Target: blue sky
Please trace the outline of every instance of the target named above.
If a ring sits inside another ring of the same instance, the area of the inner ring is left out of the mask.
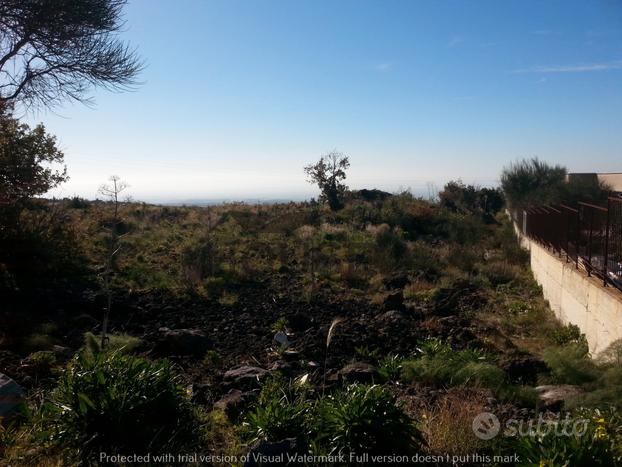
[[[334,148],[351,156],[350,186],[425,191],[427,181],[440,186],[449,178],[484,184],[495,184],[502,166],[518,158],[535,156],[565,165],[572,171],[622,171],[622,3],[615,1],[250,1],[164,1],[132,0],[126,8],[124,38],[136,46],[147,65],[141,77],[143,84],[131,93],[94,92],[95,108],[73,105],[27,117],[30,122],[42,121],[60,139],[71,178],[57,194],[93,197],[109,174],[117,174],[129,182],[134,198],[157,201],[196,198],[298,198],[316,193],[307,183],[301,167]]]

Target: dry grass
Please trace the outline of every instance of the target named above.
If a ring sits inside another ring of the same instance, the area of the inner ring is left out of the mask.
[[[422,429],[428,445],[428,449],[431,454],[442,455],[447,454],[459,456],[471,454],[480,450],[484,447],[484,442],[475,436],[472,430],[472,422],[475,416],[485,411],[485,402],[486,394],[481,391],[460,388],[451,390],[421,411],[421,417],[423,424]]]

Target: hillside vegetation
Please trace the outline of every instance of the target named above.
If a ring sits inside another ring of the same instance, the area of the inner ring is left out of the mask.
[[[528,255],[518,247],[513,231],[500,207],[478,202],[477,189],[457,183],[447,187],[436,204],[402,193],[370,201],[350,194],[342,210],[332,211],[315,202],[268,205],[233,204],[209,207],[166,207],[135,203],[112,203],[71,200],[36,203],[21,213],[21,245],[5,265],[2,285],[9,305],[2,310],[2,368],[27,390],[27,410],[2,430],[3,455],[14,462],[33,465],[97,460],[100,453],[195,453],[236,456],[268,449],[328,456],[415,454],[462,456],[475,453],[520,455],[523,463],[565,459],[588,459],[592,466],[619,462],[619,423],[615,409],[622,393],[620,360],[592,361],[579,330],[557,324],[527,266]],[[471,426],[474,416],[491,411],[503,422],[536,420],[540,414],[551,419],[567,410],[588,423],[592,435],[580,437],[512,436],[506,433],[488,442],[475,436]],[[543,386],[574,388],[553,399],[541,398]],[[110,260],[111,225],[118,231],[118,253]],[[109,311],[108,333],[102,341],[100,334],[105,309]]]

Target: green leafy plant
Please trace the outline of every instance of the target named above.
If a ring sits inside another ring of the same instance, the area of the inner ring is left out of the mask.
[[[534,430],[534,433],[510,439],[500,444],[502,450],[506,452],[515,453],[519,456],[523,465],[556,466],[579,466],[583,467],[600,466],[617,466],[622,464],[622,421],[618,413],[613,410],[590,410],[584,409],[576,412],[571,418],[567,418],[544,430]],[[569,434],[559,434],[564,430]]]
[[[420,352],[417,358],[403,362],[402,378],[407,382],[418,381],[430,384],[441,384],[451,386],[465,385],[498,389],[508,384],[507,377],[504,371],[488,362],[484,353],[475,349],[467,349],[455,351],[447,344],[437,339],[432,339],[421,343]]]
[[[403,360],[400,356],[396,355],[388,355],[379,362],[378,371],[380,375],[384,380],[389,381],[395,381],[399,380],[402,370],[402,364]]]
[[[34,370],[37,375],[46,375],[50,374],[52,369],[56,363],[56,357],[53,352],[47,351],[38,351],[31,354],[26,358],[26,362],[33,367]]]
[[[596,380],[600,373],[598,367],[589,357],[586,346],[582,343],[573,343],[562,346],[546,349],[543,355],[543,359],[549,368],[551,373],[550,378],[551,382],[561,384],[584,384]]]
[[[195,414],[184,389],[167,361],[153,361],[117,353],[102,353],[91,355],[80,353],[73,359],[51,396],[51,403],[45,406],[51,427],[50,434],[52,440],[64,446],[72,446],[83,460],[93,459],[100,451],[113,454],[177,452],[192,445],[196,439],[197,425]]]
[[[253,442],[260,440],[277,441],[290,437],[297,437],[304,436],[307,431],[307,418],[312,405],[308,398],[305,386],[287,381],[282,377],[275,376],[265,383],[259,396],[256,407],[247,414],[242,425],[242,430],[246,438]]]
[[[127,334],[109,334],[107,337],[107,341],[105,351],[110,352],[124,353],[127,354],[131,353],[142,344],[141,339]],[[84,347],[83,351],[88,354],[93,355],[100,353],[102,351],[101,346],[101,340],[91,332],[86,332],[84,335]]]
[[[585,334],[581,333],[580,328],[576,325],[572,324],[568,324],[563,326],[556,330],[553,334],[553,339],[557,345],[576,344],[581,344],[587,350],[587,342]]]
[[[281,331],[285,331],[288,325],[288,321],[286,317],[283,316],[279,318],[271,325],[271,330],[273,333],[277,333]]]
[[[416,452],[423,444],[423,439],[419,430],[408,416],[396,403],[395,396],[381,386],[352,385],[343,390],[321,399],[314,417],[314,432],[316,437],[313,444],[314,448],[323,450],[335,455],[342,455],[349,459],[350,454],[360,455],[366,453],[373,455],[406,454]]]
[[[367,361],[374,363],[378,361],[380,357],[380,349],[376,347],[371,349],[367,346],[356,346],[354,350],[356,353],[362,360]]]

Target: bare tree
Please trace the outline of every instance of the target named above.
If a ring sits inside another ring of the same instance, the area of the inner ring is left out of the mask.
[[[109,318],[112,306],[112,282],[116,268],[116,258],[121,248],[120,239],[123,235],[119,231],[119,227],[122,221],[119,211],[120,203],[120,194],[130,185],[120,180],[119,176],[110,176],[111,185],[101,185],[99,192],[110,200],[113,206],[113,213],[111,219],[104,228],[107,233],[106,241],[107,245],[105,258],[104,271],[102,276],[107,302],[102,323],[101,338],[101,349],[105,347],[107,340],[107,331]]]
[[[88,103],[91,99],[85,95],[91,88],[100,87],[116,90],[128,89],[137,84],[135,80],[143,65],[133,49],[117,38],[123,26],[122,10],[127,0],[0,0],[0,101],[21,103],[26,106],[53,106],[65,100],[73,100]]]
[[[334,211],[343,208],[343,196],[348,187],[341,182],[346,178],[346,171],[350,165],[348,157],[336,150],[322,156],[318,162],[305,167],[304,169],[308,176],[308,182],[317,184],[321,191],[321,199],[328,202],[330,208]]]

